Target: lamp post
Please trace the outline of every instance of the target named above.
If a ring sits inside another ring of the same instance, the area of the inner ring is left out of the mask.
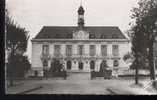
[[[154,75],[156,75],[155,73],[156,67],[157,54],[157,49],[156,51],[157,47],[157,36],[155,36],[154,46],[153,44],[154,48],[153,47],[154,52],[154,56],[153,54],[154,58],[153,61],[154,59]],[[156,33],[157,33],[157,32],[156,31]],[[156,76],[154,76],[154,77],[155,77]]]

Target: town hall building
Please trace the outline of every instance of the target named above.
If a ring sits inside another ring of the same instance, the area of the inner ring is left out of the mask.
[[[32,40],[32,70],[33,70],[39,73],[39,75],[43,76],[43,71],[45,68],[49,70],[54,59],[56,59],[63,63],[66,70],[70,72],[89,72],[92,70],[94,70],[98,71],[102,62],[106,62],[109,67],[112,68],[117,67],[115,68],[122,67],[128,67],[128,66],[123,59],[123,56],[126,54],[130,51],[129,41],[117,26],[85,26],[84,11],[85,13],[84,9],[81,5],[78,10],[78,26],[44,26],[38,34]]]

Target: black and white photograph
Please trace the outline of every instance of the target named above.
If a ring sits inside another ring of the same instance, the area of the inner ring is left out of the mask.
[[[5,3],[5,76],[5,94],[54,94],[77,95],[157,95],[157,79],[156,81],[157,73],[157,0],[6,0]]]

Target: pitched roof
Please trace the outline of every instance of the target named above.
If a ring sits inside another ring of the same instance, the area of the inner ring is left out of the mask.
[[[79,30],[77,26],[44,26],[41,30],[36,36],[35,39],[71,39],[72,37],[72,33],[78,30]],[[111,38],[118,39],[126,39],[126,38],[119,28],[118,27],[106,26],[108,27],[104,26],[106,27],[100,26],[85,26],[83,30],[87,31],[87,33],[88,31],[90,35],[89,37],[93,39],[103,39],[101,38],[108,39],[113,39]]]

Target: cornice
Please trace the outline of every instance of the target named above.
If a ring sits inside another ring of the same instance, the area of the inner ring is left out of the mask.
[[[129,42],[129,40],[127,39],[33,39],[30,41],[35,42]]]

